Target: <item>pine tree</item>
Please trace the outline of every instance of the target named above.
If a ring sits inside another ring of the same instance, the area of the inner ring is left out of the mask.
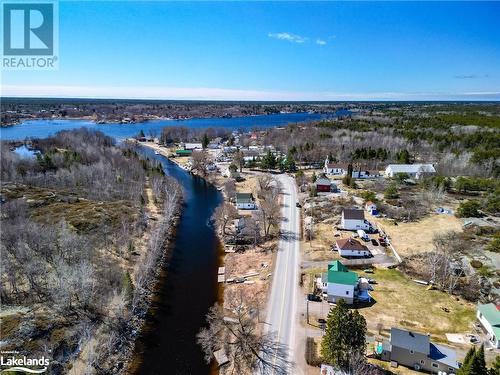
[[[205,149],[208,145],[210,140],[209,139],[206,133],[203,135],[202,142],[202,148]]]
[[[489,370],[489,375],[500,375],[500,356],[496,356],[495,360],[492,365],[492,366]]]
[[[466,354],[464,361],[461,367],[457,372],[457,375],[468,375],[469,373],[472,360],[474,358],[475,352],[475,348],[473,345]]]
[[[356,310],[352,311],[348,309],[344,301],[340,299],[335,308],[331,309],[328,315],[327,322],[326,332],[321,345],[321,353],[324,360],[328,363],[344,369],[348,368],[351,359],[353,355],[363,354],[365,349],[366,321],[362,315]]]
[[[482,346],[477,350],[472,359],[469,372],[468,375],[488,375],[488,371],[486,366],[484,352],[484,345],[480,345]]]

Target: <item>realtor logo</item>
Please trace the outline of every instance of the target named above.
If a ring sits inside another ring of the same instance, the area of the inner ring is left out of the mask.
[[[29,2],[19,2],[15,1],[2,1],[2,18],[3,36],[2,40],[3,46],[2,67],[6,69],[54,69],[57,61],[57,25],[57,3],[51,1]]]

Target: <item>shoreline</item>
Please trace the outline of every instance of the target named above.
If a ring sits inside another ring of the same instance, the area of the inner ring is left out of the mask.
[[[19,118],[5,123],[0,124],[0,128],[7,128],[20,125],[27,121],[73,121],[89,121],[96,125],[122,125],[141,124],[154,121],[176,121],[180,122],[188,120],[201,119],[228,119],[278,115],[283,114],[292,114],[311,113],[309,112],[296,111],[294,112],[280,113],[282,112],[275,113],[243,114],[235,115],[228,117],[226,117],[215,114],[211,114],[207,116],[189,116],[177,118],[162,116],[141,117],[135,120],[136,121],[121,119],[97,119],[93,116],[57,117],[44,117],[36,116]],[[322,114],[322,112],[315,112],[312,114]],[[329,113],[336,113],[334,112],[326,112]]]
[[[127,355],[127,360],[125,361],[122,374],[129,375],[134,375],[138,373],[143,359],[140,353],[136,353],[137,346],[137,341],[144,329],[147,329],[146,320],[147,315],[163,278],[168,277],[165,265],[172,253],[172,248],[175,244],[177,226],[182,214],[182,210],[183,200],[179,204],[179,213],[175,218],[175,224],[172,229],[173,235],[168,243],[167,248],[156,270],[155,275],[154,286],[147,291],[148,297],[148,308],[141,317],[141,324],[136,334],[133,338],[132,350]],[[225,193],[218,188],[217,180],[210,180],[194,172],[186,170],[183,165],[173,158],[167,149],[161,147],[155,143],[147,142],[139,142],[135,141],[136,146],[143,146],[158,152],[162,156],[166,158],[173,163],[179,168],[187,172],[193,176],[201,178],[207,183],[213,185],[225,198]],[[214,233],[217,241],[216,248],[216,266],[214,271],[216,274],[218,267],[224,264],[225,260],[224,244],[215,226]],[[215,287],[216,300],[214,301],[222,306],[224,303],[224,285],[216,282]],[[217,375],[219,371],[214,361],[211,361],[209,375]]]

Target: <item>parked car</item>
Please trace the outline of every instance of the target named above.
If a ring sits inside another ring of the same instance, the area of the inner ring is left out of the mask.
[[[363,272],[373,274],[374,272],[374,270],[370,268],[368,269],[364,269]]]
[[[307,295],[307,299],[310,301],[317,302],[321,302],[321,297],[311,293]]]
[[[378,243],[376,239],[371,239],[371,242],[373,246],[378,246]]]
[[[383,237],[379,237],[379,239],[378,240],[381,246],[385,247],[387,246],[387,242],[385,238]]]

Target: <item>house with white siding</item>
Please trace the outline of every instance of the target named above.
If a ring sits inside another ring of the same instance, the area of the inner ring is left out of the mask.
[[[487,334],[490,341],[493,346],[498,349],[500,348],[500,305],[496,305],[493,303],[489,303],[487,304],[478,304],[477,311],[477,318],[484,330]]]
[[[343,209],[341,216],[341,228],[345,230],[364,230],[370,232],[374,230],[373,225],[369,221],[365,219],[364,214],[364,210],[358,209]]]
[[[334,262],[329,264],[327,276],[327,296],[328,302],[337,303],[341,298],[348,304],[352,304],[358,291],[358,286],[359,278],[357,273],[351,271],[339,261]]]
[[[435,167],[431,164],[391,164],[386,167],[385,172],[385,176],[388,178],[393,178],[399,174],[407,174],[409,178],[412,178],[417,180],[425,176],[432,175],[436,173]]]
[[[369,249],[364,245],[355,239],[353,238],[347,238],[338,240],[337,240],[335,244],[335,248],[338,252],[340,256],[345,257],[369,257],[372,255]]]
[[[252,193],[236,193],[236,206],[238,209],[247,210],[252,210],[256,209],[256,204],[253,196]]]

